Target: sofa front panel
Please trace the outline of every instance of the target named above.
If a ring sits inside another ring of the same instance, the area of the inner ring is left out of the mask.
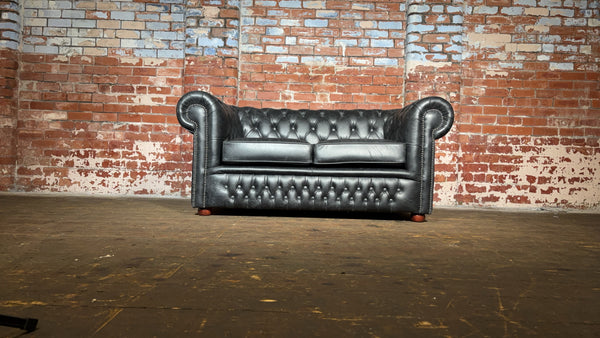
[[[295,110],[242,107],[238,111],[245,138],[269,138],[302,140],[316,145],[319,141],[353,139],[379,140],[384,138],[384,124],[393,111],[381,110]]]
[[[249,209],[320,210],[378,212],[393,212],[408,211],[419,212],[419,183],[413,180],[393,178],[343,177],[321,176],[267,175],[249,174],[218,174],[209,176],[207,185],[210,190],[208,201],[208,207],[215,207]]]

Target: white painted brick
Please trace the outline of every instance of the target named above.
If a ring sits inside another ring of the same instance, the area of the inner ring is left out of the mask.
[[[70,47],[61,46],[63,47],[59,47],[59,53],[62,55],[81,55],[83,52],[83,48],[79,47],[74,47],[68,46]]]
[[[140,37],[140,33],[139,31],[131,30],[120,30],[116,31],[116,37],[118,38],[135,39],[139,39]]]
[[[555,49],[555,46],[552,44],[543,44],[542,47],[542,51],[546,53],[553,53]]]
[[[591,55],[592,53],[592,46],[588,45],[582,45],[584,46],[580,46],[580,51],[582,54],[586,54]]]
[[[473,8],[473,13],[476,14],[497,14],[498,12],[498,7],[496,6],[477,6]]]
[[[574,45],[557,45],[556,47],[556,51],[558,52],[562,52],[573,53],[577,52],[578,48],[578,46]]]
[[[92,38],[72,38],[72,44],[75,46],[88,47],[92,47],[96,46],[96,39]]]
[[[551,58],[547,55],[543,54],[539,55],[537,57],[538,62],[539,61],[549,61],[550,59]]]
[[[542,50],[542,45],[540,44],[517,44],[517,51],[526,52],[538,52]]]
[[[67,36],[67,33],[68,29],[66,28],[45,27],[44,27],[43,30],[43,35],[46,36]]]
[[[574,17],[574,10],[572,9],[563,9],[565,8],[557,9],[554,8],[550,10],[550,15],[553,16]]]
[[[567,26],[586,26],[587,24],[587,19],[585,18],[566,18],[564,21],[564,25]]]
[[[65,37],[54,37],[52,38],[48,38],[46,42],[48,44],[47,45],[66,46],[71,45],[71,38]]]
[[[25,18],[24,23],[25,26],[31,26],[46,27],[47,25],[47,19],[43,18]]]
[[[22,41],[26,44],[33,45],[40,44],[44,44],[46,41],[46,39],[40,37],[34,36],[30,37],[25,37]]]
[[[573,70],[574,68],[574,67],[573,63],[565,63],[551,62],[549,66],[549,69],[552,70]]]

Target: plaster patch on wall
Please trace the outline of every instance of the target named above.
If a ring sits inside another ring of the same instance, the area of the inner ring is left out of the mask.
[[[0,116],[0,128],[12,128],[16,127],[16,119],[12,117],[2,116]]]
[[[121,170],[112,168],[100,170],[93,170],[77,168],[68,168],[66,173],[61,171],[47,173],[38,179],[43,180],[43,188],[41,191],[79,193],[89,193],[109,195],[124,195],[147,194],[167,196],[181,196],[180,181],[183,179],[182,172],[150,172],[130,170]]]
[[[144,162],[156,164],[165,163],[164,154],[163,149],[162,151],[161,143],[157,142],[143,141],[135,141],[134,146],[134,151],[136,151]]]
[[[37,185],[41,190],[46,191],[81,193],[94,193],[111,195],[120,194],[130,195],[135,194],[155,194],[169,196],[182,196],[182,182],[188,179],[189,173],[182,171],[166,170],[160,166],[168,163],[165,157],[165,152],[160,142],[140,141],[134,141],[132,150],[124,149],[113,150],[113,158],[107,158],[106,154],[100,154],[98,149],[81,149],[69,151],[65,156],[52,156],[53,167],[34,165],[26,166],[27,170],[38,173],[30,179],[39,181]],[[172,142],[180,142],[180,138],[176,138]]]
[[[480,205],[504,208],[531,208],[532,205],[556,208],[561,207],[595,210],[600,210],[600,154],[593,148],[580,148],[561,145],[538,145],[534,138],[530,144],[518,146],[513,146],[513,155],[522,156],[522,163],[514,165],[513,171],[495,173],[491,171],[485,175],[496,178],[488,183],[479,183],[483,191],[472,193]],[[441,197],[448,198],[447,194],[441,193]],[[520,152],[520,149],[527,149],[527,152]],[[443,200],[444,204],[451,201]],[[498,201],[491,202],[492,198]]]
[[[481,33],[468,33],[466,42],[470,45],[477,48],[497,48],[502,47],[511,42],[512,38],[511,34],[503,34]]]
[[[410,73],[414,72],[417,68],[421,66],[426,67],[440,68],[445,67],[451,67],[453,63],[449,62],[435,62],[431,61],[413,60],[407,60],[406,63],[406,68],[409,73]]]
[[[485,72],[486,76],[493,77],[508,77],[508,72],[506,71],[502,71],[490,69],[486,69]]]
[[[539,154],[531,155],[526,162],[513,174],[519,177],[521,182],[526,181],[526,176],[545,177],[551,178],[549,182],[544,184],[535,184],[536,190],[527,194],[531,201],[537,204],[557,205],[578,206],[586,208],[600,208],[600,154],[593,154],[594,148],[582,149],[559,145],[554,146],[539,146]],[[507,194],[517,193],[513,187]]]

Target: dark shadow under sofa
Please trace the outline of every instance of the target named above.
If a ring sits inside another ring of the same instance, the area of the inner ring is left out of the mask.
[[[393,213],[410,212],[412,221],[423,221],[432,210],[434,178],[435,140],[445,135],[452,127],[454,116],[453,107],[445,100],[438,97],[430,97],[419,100],[401,109],[385,110],[300,110],[241,107],[226,104],[207,92],[195,91],[182,95],[177,106],[177,116],[181,125],[193,133],[192,203],[200,215],[210,215],[213,209],[254,209],[377,212]]]

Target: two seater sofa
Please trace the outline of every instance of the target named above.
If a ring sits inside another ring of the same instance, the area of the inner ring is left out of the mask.
[[[453,125],[454,114],[452,106],[443,98],[431,97],[419,100],[401,109],[383,110],[300,110],[242,107],[226,104],[208,92],[194,91],[182,96],[177,105],[177,116],[181,125],[193,133],[192,203],[200,215],[210,215],[212,210],[221,208],[244,209],[300,210],[411,213],[412,221],[423,221],[432,210],[434,178],[434,141],[447,133]]]

